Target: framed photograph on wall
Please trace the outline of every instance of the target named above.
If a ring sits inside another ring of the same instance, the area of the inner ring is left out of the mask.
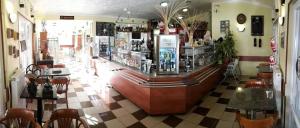
[[[26,42],[27,41],[24,40],[20,41],[21,48],[21,52],[25,51],[27,49]]]
[[[11,45],[9,45],[9,55],[13,55],[13,46]]]
[[[220,21],[220,31],[221,33],[225,32],[230,31],[230,21],[228,20],[224,20]]]

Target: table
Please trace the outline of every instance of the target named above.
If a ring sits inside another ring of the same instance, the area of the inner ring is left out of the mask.
[[[37,87],[37,91],[36,96],[34,96],[30,95],[30,94],[27,89],[27,87],[24,88],[20,96],[20,98],[31,99],[37,99],[37,120],[39,124],[42,124],[43,112],[43,107],[42,100],[56,100],[58,99],[57,94],[55,89],[53,89],[53,96],[51,97],[43,97],[42,93],[43,91],[43,87],[44,86],[40,85]]]
[[[276,110],[276,103],[274,95],[273,89],[269,88],[248,88],[238,87],[235,91],[228,105],[229,108],[240,109],[247,110],[251,112],[251,118],[254,119],[254,112],[258,110],[258,111],[265,110]]]
[[[71,74],[68,68],[45,68],[47,69],[43,69],[41,72],[40,76],[48,77],[57,76],[67,76]]]
[[[260,65],[256,67],[259,73],[263,73],[261,72],[266,73],[272,73],[273,71],[273,69],[268,65]]]

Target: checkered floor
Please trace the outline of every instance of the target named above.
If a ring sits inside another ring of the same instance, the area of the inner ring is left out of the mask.
[[[133,128],[168,128],[172,127],[181,128],[206,128],[204,127],[213,128],[235,128],[239,127],[235,119],[235,115],[234,110],[226,108],[227,105],[236,87],[234,84],[227,81],[218,86],[208,94],[186,114],[169,115],[161,116],[151,116],[146,113],[111,87],[104,78],[95,76],[91,70],[88,74],[86,68],[75,61],[68,60],[66,64],[71,71],[71,84],[69,85],[68,96],[69,108],[74,108],[79,110],[80,114],[88,123],[93,128],[126,128],[124,127]],[[64,99],[59,99],[55,105],[45,103],[44,120],[48,120],[51,114],[52,109],[67,108]],[[240,82],[241,86],[249,77],[242,77]],[[64,94],[59,97],[63,98]],[[36,105],[32,104],[32,108]]]

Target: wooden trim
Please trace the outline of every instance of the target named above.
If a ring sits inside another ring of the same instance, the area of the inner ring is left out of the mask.
[[[258,62],[262,62],[260,61],[268,62],[269,58],[269,56],[239,56],[239,61],[243,61]]]
[[[60,45],[60,47],[65,48],[74,48],[74,45]]]

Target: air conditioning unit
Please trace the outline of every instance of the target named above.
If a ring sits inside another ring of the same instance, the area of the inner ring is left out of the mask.
[[[283,100],[282,95],[282,73],[279,67],[278,66],[274,66],[273,69],[273,81],[274,95],[276,100],[276,104],[279,118],[283,113],[282,112],[282,107],[281,109]]]

